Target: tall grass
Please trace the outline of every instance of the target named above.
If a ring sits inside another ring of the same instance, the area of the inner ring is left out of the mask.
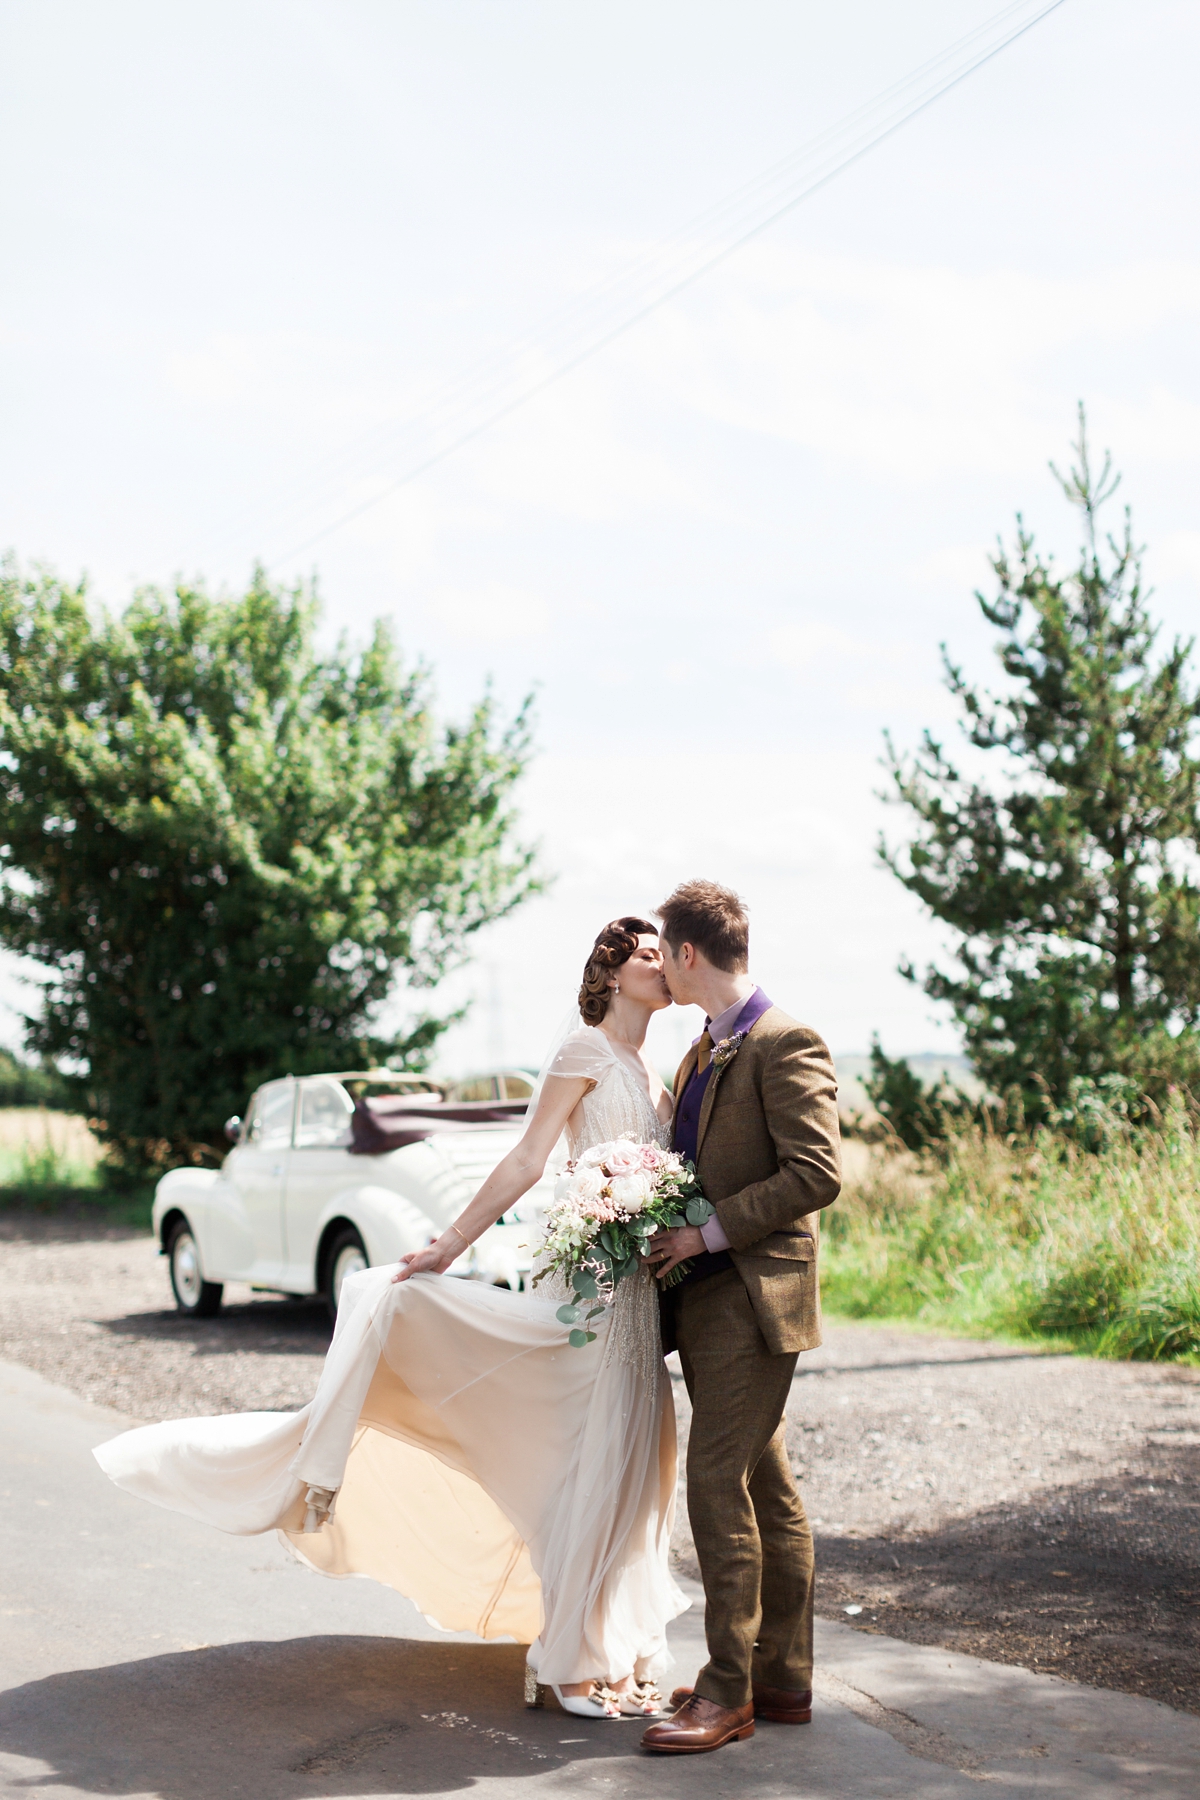
[[[0,1209],[95,1214],[114,1224],[148,1225],[153,1191],[149,1184],[117,1184],[101,1159],[101,1147],[82,1118],[44,1108],[0,1109]]]
[[[1115,1119],[1105,1148],[1094,1152],[1047,1129],[1022,1138],[1002,1138],[974,1125],[958,1127],[938,1149],[917,1155],[877,1147],[824,1221],[823,1292],[829,1309],[853,1317],[897,1316],[956,1330],[1044,1337],[1111,1357],[1200,1360],[1200,1130],[1183,1104],[1175,1104],[1156,1129],[1134,1131]]]

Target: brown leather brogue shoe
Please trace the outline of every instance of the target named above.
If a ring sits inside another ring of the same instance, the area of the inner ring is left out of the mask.
[[[649,1727],[642,1737],[641,1746],[650,1751],[664,1753],[694,1753],[710,1751],[753,1735],[755,1730],[753,1703],[734,1709],[725,1708],[692,1693],[671,1717]]]
[[[754,1717],[778,1723],[799,1724],[811,1722],[812,1712],[812,1690],[801,1691],[781,1690],[754,1684],[753,1691]],[[669,1707],[673,1712],[681,1708],[693,1692],[692,1687],[678,1687],[670,1695]]]

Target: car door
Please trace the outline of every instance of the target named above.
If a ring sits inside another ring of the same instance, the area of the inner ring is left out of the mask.
[[[227,1162],[228,1176],[238,1195],[253,1242],[254,1262],[246,1277],[251,1282],[280,1287],[285,1281],[284,1199],[297,1087],[296,1081],[290,1077],[259,1088],[243,1138]]]
[[[342,1083],[322,1076],[300,1080],[293,1148],[289,1162],[285,1210],[285,1249],[288,1263],[287,1287],[290,1292],[313,1292],[316,1286],[315,1258],[318,1220],[328,1198],[358,1175],[348,1154],[353,1103]]]

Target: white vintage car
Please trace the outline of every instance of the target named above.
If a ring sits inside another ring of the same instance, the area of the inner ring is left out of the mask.
[[[225,1129],[235,1144],[219,1170],[176,1168],[159,1180],[153,1210],[153,1227],[168,1265],[178,1308],[195,1316],[212,1316],[220,1307],[224,1282],[236,1281],[298,1297],[322,1293],[333,1313],[347,1275],[423,1247],[449,1224],[520,1136],[530,1083],[515,1071],[447,1089],[382,1069],[282,1079],[267,1083],[254,1094],[245,1121],[232,1119]],[[537,1221],[553,1184],[550,1171],[513,1211],[500,1219],[451,1267],[450,1274],[518,1289],[527,1282]]]

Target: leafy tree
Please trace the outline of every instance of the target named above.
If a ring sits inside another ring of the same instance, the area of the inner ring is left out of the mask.
[[[52,1064],[31,1064],[20,1059],[7,1050],[0,1049],[0,1108],[44,1107],[48,1109],[70,1111],[79,1109],[80,1095]]]
[[[1084,541],[1077,568],[1060,575],[1018,517],[1015,547],[992,558],[999,593],[975,596],[986,619],[1002,633],[996,652],[1009,685],[998,697],[973,687],[942,649],[947,686],[962,706],[964,735],[975,751],[989,753],[986,773],[965,774],[929,732],[910,759],[888,746],[896,800],[915,816],[916,836],[903,851],[880,844],[880,854],[902,883],[956,934],[957,969],[902,970],[955,1012],[977,1073],[996,1093],[1016,1092],[1032,1120],[1079,1109],[1082,1094],[1115,1074],[1158,1099],[1173,1081],[1200,1088],[1200,888],[1196,885],[1200,777],[1194,741],[1200,701],[1188,678],[1191,643],[1177,641],[1158,657],[1128,512],[1119,538],[1097,536],[1097,512],[1118,486],[1107,457],[1098,476],[1091,466],[1082,407],[1076,465],[1066,478],[1051,469],[1083,519]]]
[[[507,797],[528,756],[526,709],[505,729],[485,696],[463,727],[436,728],[427,708],[427,672],[402,673],[384,623],[361,653],[316,648],[317,602],[307,590],[272,588],[260,573],[241,599],[216,599],[197,588],[141,592],[118,618],[48,574],[24,578],[11,560],[0,567],[0,942],[47,967],[41,1016],[28,1022],[30,1046],[75,1068],[114,1159],[136,1166],[221,1153],[221,1122],[262,1078],[392,1057],[419,1068],[445,1022],[426,1018],[398,1042],[380,1039],[370,1022],[401,970],[416,987],[435,984],[478,928],[510,911],[535,889],[531,851],[514,845]]]

